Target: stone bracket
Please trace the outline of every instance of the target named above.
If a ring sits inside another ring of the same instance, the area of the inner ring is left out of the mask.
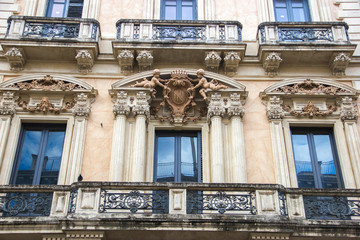
[[[225,52],[224,63],[225,74],[226,74],[230,76],[234,76],[237,72],[238,67],[241,60],[242,60],[239,52],[230,51],[232,52]]]
[[[142,71],[146,71],[151,69],[153,62],[153,52],[148,50],[141,50],[137,52],[139,53],[138,54],[136,58],[137,61],[139,66],[139,72]]]
[[[118,52],[117,59],[121,69],[121,72],[125,74],[128,74],[133,72],[134,58],[134,51],[123,49],[125,50],[121,50]]]
[[[281,53],[278,53],[274,52],[272,53],[268,53],[265,57],[263,61],[263,67],[267,75],[271,77],[278,75],[278,71],[280,64],[283,60],[281,57]]]
[[[329,64],[331,70],[334,76],[335,74],[337,77],[341,77],[345,75],[345,71],[351,60],[351,59],[348,54],[342,52],[340,53],[334,54]]]
[[[6,58],[10,66],[11,71],[16,72],[22,71],[24,68],[26,61],[26,60],[23,49],[14,47],[9,49],[8,49],[4,55]]]
[[[205,52],[205,60],[204,58],[206,68],[207,70],[215,72],[218,72],[219,67],[221,60],[222,60],[220,56],[221,52],[215,51]]]
[[[91,71],[94,64],[94,54],[93,50],[87,50],[81,49],[83,50],[76,50],[76,54],[75,58],[77,62],[79,69],[80,72],[84,74],[86,74]]]

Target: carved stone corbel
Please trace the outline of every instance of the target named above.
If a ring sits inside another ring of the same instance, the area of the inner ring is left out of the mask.
[[[220,93],[214,92],[208,95],[210,95],[209,99],[208,112],[208,120],[209,120],[214,116],[220,116],[222,117],[226,112],[226,110],[224,102]]]
[[[348,120],[357,120],[358,116],[358,112],[356,108],[356,101],[352,100],[354,99],[350,97],[343,97],[341,100],[340,104],[341,108],[340,112],[340,116],[343,121]]]
[[[237,52],[227,52],[226,54],[225,52],[224,62],[225,74],[232,76],[236,74],[239,64],[239,62],[242,60]]]
[[[245,113],[243,105],[241,101],[241,97],[239,93],[234,93],[230,94],[230,106],[229,106],[227,111],[229,116],[230,117],[234,116],[238,116],[243,117],[244,113]]]
[[[205,65],[208,71],[218,72],[218,70],[220,63],[221,59],[220,54],[220,52],[212,51],[210,52],[206,52],[205,61]]]
[[[11,71],[18,72],[23,70],[26,60],[24,55],[22,49],[14,48],[10,48],[5,54],[5,56],[10,65],[10,67]]]
[[[0,115],[14,115],[16,110],[16,100],[19,98],[14,95],[14,92],[6,91],[8,92],[3,92],[2,95],[0,102]]]
[[[338,77],[344,76],[345,75],[345,71],[347,67],[351,60],[351,58],[346,54],[342,52],[338,54],[333,57],[330,63],[330,68],[334,76],[335,75]]]
[[[271,96],[268,102],[267,109],[267,116],[269,120],[276,120],[281,119],[284,117],[285,113],[283,109],[283,101],[277,96]]]
[[[278,53],[273,52],[266,55],[266,56],[263,63],[263,67],[267,75],[271,77],[278,75],[278,71],[280,64],[283,60],[280,56],[280,54]]]
[[[80,93],[76,95],[75,100],[75,105],[73,108],[73,115],[76,117],[83,117],[88,118],[90,111],[91,100],[86,93]]]
[[[117,97],[115,103],[113,107],[113,111],[116,118],[117,115],[129,115],[131,110],[129,105],[127,101],[128,97],[128,96],[127,92],[123,91],[120,91],[117,93]]]
[[[133,72],[133,70],[134,56],[133,51],[127,50],[121,50],[118,55],[117,57],[121,70],[121,72],[125,74],[129,74],[129,73]]]
[[[91,71],[92,68],[94,63],[94,60],[92,51],[86,50],[76,50],[77,54],[75,57],[76,60],[79,67],[79,71],[84,74],[86,74]]]
[[[139,66],[139,72],[141,71],[145,71],[150,70],[153,63],[153,56],[151,51],[145,50],[143,50],[139,52],[137,57],[136,58],[137,61]]]
[[[141,91],[136,94],[136,99],[135,104],[132,109],[132,111],[134,114],[135,115],[145,115],[148,119],[150,116],[150,103],[151,97],[149,93]]]

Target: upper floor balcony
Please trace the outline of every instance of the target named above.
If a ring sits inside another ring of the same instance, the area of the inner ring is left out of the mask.
[[[259,25],[257,38],[259,45],[259,57],[267,73],[271,75],[277,72],[280,63],[282,64],[329,64],[334,75],[343,75],[346,67],[356,47],[356,44],[351,44],[347,33],[348,25],[343,22],[264,22]]]
[[[5,38],[0,40],[0,42],[4,50],[5,56],[9,62],[12,70],[18,71],[23,68],[27,60],[42,60],[73,61],[78,63],[80,70],[85,70],[92,67],[93,62],[99,52],[98,42],[100,35],[100,31],[99,22],[94,19],[68,18],[36,17],[24,16],[11,16],[8,20],[8,29]]]
[[[117,31],[117,39],[113,42],[114,56],[118,59],[123,71],[132,71],[134,66],[130,64],[133,59],[137,59],[139,71],[151,69],[152,63],[161,64],[191,64],[204,65],[208,69],[216,72],[221,68],[220,63],[223,58],[225,72],[231,71],[230,66],[236,65],[242,60],[245,53],[246,46],[242,41],[241,37],[242,25],[236,21],[181,21],[159,20],[129,19],[121,19],[116,23]],[[233,60],[226,61],[229,57]]]
[[[0,238],[8,234],[20,233],[24,227],[23,222],[30,229],[41,229],[42,233],[51,232],[59,233],[73,230],[82,231],[90,231],[87,227],[96,225],[96,229],[104,231],[109,239],[114,239],[118,231],[133,232],[144,230],[168,233],[178,230],[181,235],[184,229],[191,231],[203,230],[202,234],[209,232],[229,231],[229,234],[238,235],[236,239],[249,239],[244,237],[251,233],[269,232],[287,234],[286,236],[305,237],[319,236],[326,237],[340,236],[345,239],[357,236],[360,229],[358,222],[360,218],[360,190],[320,189],[291,189],[273,184],[219,184],[197,183],[133,183],[103,182],[79,182],[69,186],[28,186],[24,185],[10,186],[0,186]],[[204,239],[209,236],[198,236]]]

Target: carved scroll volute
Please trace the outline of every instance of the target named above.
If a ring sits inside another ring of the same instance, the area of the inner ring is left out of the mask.
[[[132,108],[132,111],[134,115],[145,115],[148,119],[150,116],[150,102],[151,98],[149,94],[149,92],[140,91],[136,93],[136,97],[135,104]]]
[[[222,118],[226,112],[226,110],[224,102],[220,93],[216,92],[214,92],[210,94],[208,109],[208,119],[209,121],[211,117],[216,116],[221,116]]]
[[[131,110],[129,105],[127,101],[128,100],[128,96],[127,92],[123,91],[119,91],[117,94],[117,95],[114,106],[113,105],[113,110],[115,117],[118,115],[126,115],[126,116],[130,114],[130,110]]]
[[[16,102],[18,98],[19,97],[15,96],[14,92],[8,91],[4,92],[3,92],[1,97],[0,104],[0,115],[11,115],[11,116],[15,114],[16,104]]]
[[[244,113],[245,113],[242,101],[241,100],[241,95],[238,93],[234,93],[230,94],[230,105],[228,108],[227,112],[229,116],[230,117],[234,116],[238,116],[243,117]]]
[[[356,106],[356,102],[353,98],[349,97],[343,97],[340,102],[341,109],[340,112],[341,119],[344,121],[349,120],[357,120],[358,118],[358,112]]]

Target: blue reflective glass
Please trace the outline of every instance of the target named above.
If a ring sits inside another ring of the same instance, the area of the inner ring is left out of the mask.
[[[196,0],[162,0],[161,3],[162,4],[161,9],[161,17],[162,19],[171,20],[192,20],[196,19],[196,15],[195,11],[196,7]]]
[[[25,134],[24,140],[21,147],[19,165],[16,177],[15,184],[32,184],[34,176],[37,163],[41,137],[42,133],[41,131],[26,131]]]
[[[52,9],[49,17],[62,17],[64,16],[65,6],[64,4],[56,4],[54,3],[52,7]]]
[[[188,6],[183,6],[182,9],[182,20],[191,20],[195,19],[193,17],[193,9],[190,5],[190,7]]]
[[[187,137],[183,136],[185,137],[181,137],[181,182],[197,182],[198,180],[198,166],[197,141],[197,137]]]
[[[304,8],[302,7],[304,7],[303,0],[292,0],[292,2],[291,3],[293,8],[296,7]]]
[[[314,135],[314,141],[316,150],[317,162],[318,166],[320,170],[322,187],[325,188],[338,188],[338,181],[335,166],[333,153],[331,144],[330,137],[329,135]]]
[[[312,164],[309,148],[309,145],[307,135],[297,135],[293,134],[292,137],[293,150],[297,176],[298,182],[298,187],[303,188],[314,188],[315,186],[315,182]]]
[[[65,133],[64,131],[53,131],[48,133],[47,142],[44,158],[43,166],[41,175],[40,184],[57,184],[58,175],[59,173],[62,155],[63,145],[64,141]]]
[[[288,17],[287,9],[285,8],[277,8],[275,9],[276,21],[287,21],[289,20]]]
[[[174,182],[175,180],[175,138],[173,137],[158,137],[157,144],[157,164],[156,169],[157,167],[157,172],[156,178],[158,182]]]
[[[274,8],[276,21],[294,21],[299,22],[310,21],[310,15],[308,7],[307,0],[274,0]]]
[[[277,7],[282,7],[286,8],[286,0],[274,0],[274,6]]]
[[[305,12],[303,8],[294,8],[292,9],[293,13],[293,20],[295,21],[302,22],[306,21]]]
[[[165,6],[165,19],[168,20],[176,20],[176,7],[172,6]]]

